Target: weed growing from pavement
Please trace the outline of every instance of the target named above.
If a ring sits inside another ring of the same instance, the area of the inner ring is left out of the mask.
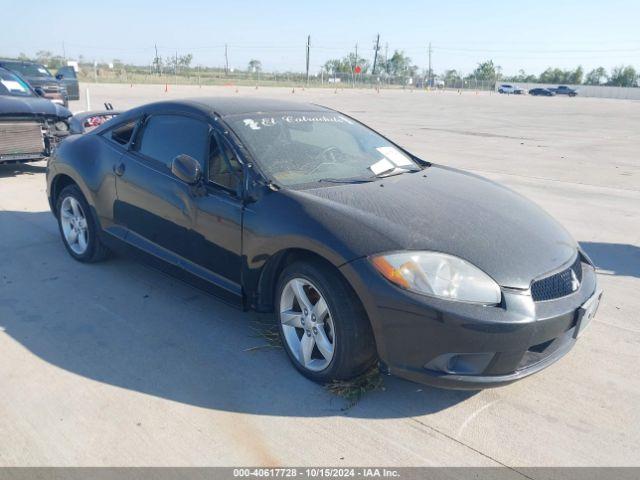
[[[263,344],[245,349],[246,352],[268,349],[282,349],[282,344],[278,327],[274,322],[267,322],[259,320],[253,320],[250,325],[250,329],[252,330],[252,337],[262,340]]]
[[[384,390],[383,379],[378,366],[375,365],[365,373],[353,379],[349,380],[333,381],[324,387],[331,393],[346,400],[347,404],[343,411],[349,410],[357,404],[367,392],[379,390]]]
[[[341,410],[345,411],[352,408],[369,392],[379,390],[384,390],[382,376],[377,365],[375,365],[365,373],[353,379],[349,380],[334,381],[325,385],[325,389],[332,394],[347,401],[347,405]],[[261,350],[278,349],[282,349],[283,347],[279,331],[278,325],[272,321],[259,319],[251,320],[250,327],[252,333],[251,337],[261,340],[261,344],[245,349],[244,352],[252,352]]]

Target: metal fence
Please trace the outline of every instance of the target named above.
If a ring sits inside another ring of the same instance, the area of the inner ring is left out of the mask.
[[[97,68],[82,66],[79,77],[81,81],[105,83],[146,83],[202,85],[234,85],[302,87],[349,88],[403,88],[490,91],[496,91],[503,82],[528,90],[537,87],[545,88],[558,85],[480,80],[472,77],[444,79],[433,78],[429,80],[425,76],[389,75],[384,73],[375,75],[339,72],[331,73],[323,71],[308,77],[303,73],[291,72],[271,72],[227,71],[220,69],[191,68],[176,72],[164,72],[160,75],[152,71],[139,68]],[[634,87],[592,86],[588,85],[569,85],[578,90],[580,96],[591,97],[640,100],[640,88]]]
[[[177,72],[165,72],[158,74],[150,70],[126,68],[97,68],[81,66],[79,79],[85,82],[108,83],[147,83],[203,85],[245,85],[268,86],[354,88],[401,88],[464,89],[494,91],[495,82],[461,78],[441,80],[434,78],[430,80],[425,76],[391,75],[384,73],[375,75],[324,71],[307,76],[303,73],[289,72],[270,72],[226,71],[222,69],[209,69],[193,68]]]

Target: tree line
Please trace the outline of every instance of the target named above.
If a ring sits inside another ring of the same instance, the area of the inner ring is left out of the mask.
[[[623,65],[615,67],[608,71],[603,67],[598,67],[586,73],[581,65],[574,69],[566,70],[549,67],[539,75],[527,74],[524,70],[520,70],[517,75],[503,75],[501,67],[493,63],[492,59],[478,64],[477,68],[469,75],[463,76],[455,70],[446,70],[440,78],[450,85],[461,80],[473,80],[494,82],[505,81],[503,82],[542,83],[547,84],[602,85],[628,87],[639,87],[639,75],[633,66],[627,66]]]
[[[351,74],[357,65],[362,69],[360,73],[365,75],[370,74],[396,76],[415,77],[418,73],[419,67],[413,64],[412,59],[399,50],[395,50],[390,56],[386,56],[381,52],[378,53],[376,60],[376,70],[374,73],[372,63],[367,59],[353,52],[341,58],[327,60],[322,68],[327,74]]]
[[[632,65],[620,65],[608,71],[603,67],[598,67],[586,73],[582,66],[567,70],[549,67],[539,75],[528,74],[522,69],[515,75],[504,75],[501,67],[490,60],[479,63],[472,73],[464,74],[454,69],[445,70],[442,74],[432,76],[450,85],[462,82],[480,81],[497,83],[498,82],[588,85],[602,85],[628,87],[640,86],[639,72]],[[343,57],[327,60],[321,69],[329,75],[352,74],[356,66],[360,67],[360,74],[411,78],[420,77],[426,78],[431,73],[426,70],[421,71],[403,51],[395,50],[388,56],[379,50],[375,63],[375,73],[371,61],[354,52]],[[192,68],[193,55],[189,53],[181,56],[155,56],[151,63],[154,71],[168,73],[188,71]],[[34,60],[56,70],[66,64],[64,57],[45,50],[37,51]],[[259,73],[263,70],[261,60],[251,59],[247,66],[247,72]],[[118,59],[112,59],[113,68],[120,69],[134,66],[125,64]],[[22,52],[18,58],[22,60],[32,60]],[[81,55],[78,59],[80,64],[88,63]]]

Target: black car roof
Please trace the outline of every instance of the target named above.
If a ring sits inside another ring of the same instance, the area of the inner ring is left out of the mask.
[[[156,113],[175,110],[194,111],[209,116],[216,115],[222,117],[240,114],[283,112],[311,112],[315,111],[322,112],[331,111],[328,108],[308,103],[260,98],[239,98],[217,97],[201,97],[167,101],[163,101],[147,104],[130,110],[123,118],[143,112],[148,113]]]
[[[261,98],[239,98],[217,97],[204,97],[185,100],[185,103],[189,103],[195,106],[201,106],[214,112],[221,116],[240,114],[273,112],[282,111],[327,111],[328,109],[324,107],[307,103]]]

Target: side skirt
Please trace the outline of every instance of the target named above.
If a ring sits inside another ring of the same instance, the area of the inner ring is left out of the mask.
[[[241,286],[170,251],[125,228],[115,226],[101,232],[101,240],[110,248],[115,251],[139,260],[153,268],[185,282],[203,291],[216,297],[225,303],[247,311]]]

